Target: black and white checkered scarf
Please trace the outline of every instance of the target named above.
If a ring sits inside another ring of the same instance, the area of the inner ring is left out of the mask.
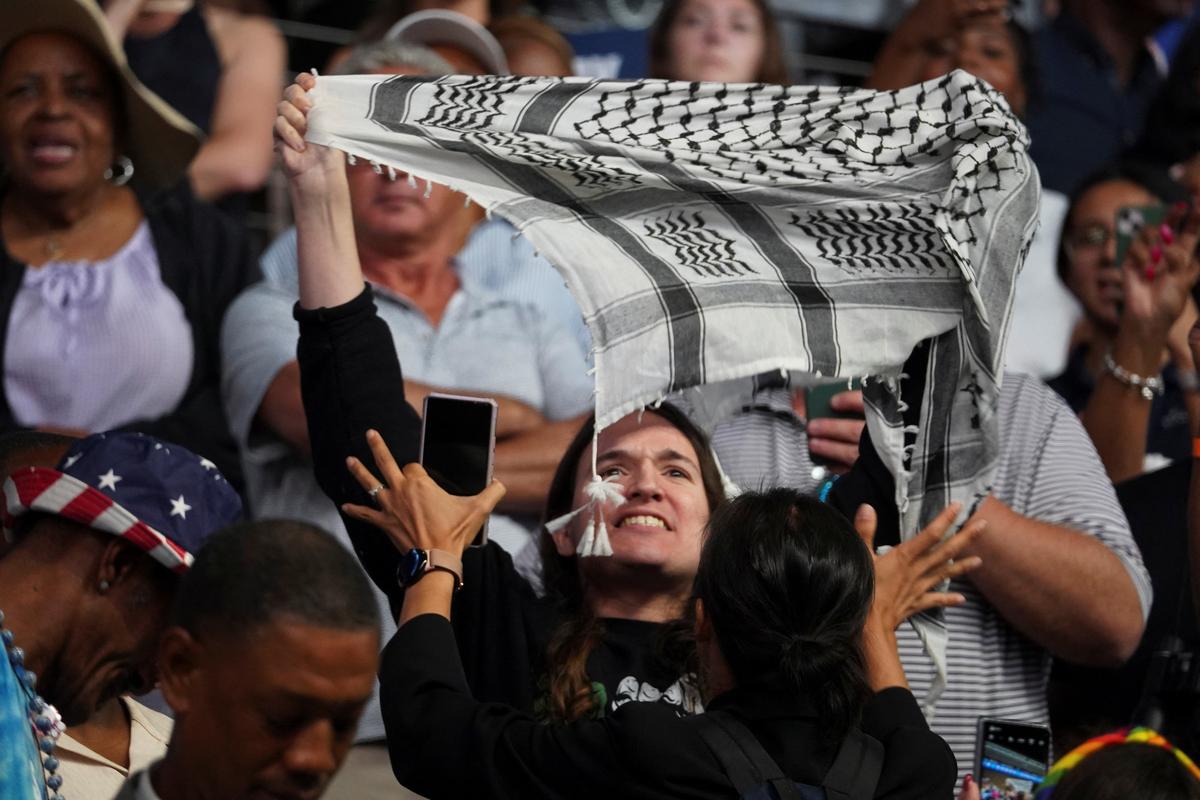
[[[882,92],[843,88],[452,76],[438,78],[371,76],[319,78],[308,139],[452,188],[512,222],[559,269],[583,311],[594,341],[597,422],[601,427],[681,389],[779,370],[838,377],[870,376],[865,385],[870,435],[894,478],[904,537],[913,535],[952,499],[970,509],[988,490],[998,445],[995,412],[1014,282],[1036,226],[1040,181],[1026,153],[1027,135],[997,91],[962,71],[903,90]],[[945,627],[932,615],[917,625],[943,676]]]

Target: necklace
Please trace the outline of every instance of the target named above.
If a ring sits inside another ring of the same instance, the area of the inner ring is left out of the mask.
[[[24,651],[15,645],[12,631],[3,627],[4,615],[0,610],[0,639],[3,643],[7,660],[28,698],[27,712],[31,725],[31,731],[37,741],[39,749],[43,755],[43,766],[46,786],[54,793],[48,800],[64,800],[58,790],[62,787],[63,778],[56,774],[59,764],[58,759],[53,755],[58,737],[66,730],[60,715],[53,705],[46,702],[34,690],[37,676],[24,668]]]

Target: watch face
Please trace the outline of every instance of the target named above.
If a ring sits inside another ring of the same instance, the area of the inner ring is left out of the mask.
[[[418,548],[412,548],[402,556],[397,569],[397,579],[402,585],[407,586],[414,582],[424,571],[428,556],[425,551]]]

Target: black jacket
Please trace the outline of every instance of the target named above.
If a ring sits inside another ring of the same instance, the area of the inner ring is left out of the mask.
[[[581,721],[564,726],[544,725],[511,706],[474,700],[461,668],[452,627],[442,616],[424,615],[405,624],[386,648],[381,669],[381,697],[393,766],[401,783],[433,800],[445,798],[492,798],[530,800],[541,798],[643,798],[647,800],[736,798],[734,788],[698,732],[693,717],[682,717],[663,704],[629,703],[603,719]],[[899,688],[882,691],[870,701],[860,728],[884,744],[884,764],[875,797],[893,800],[946,800],[952,796],[957,766],[947,745],[930,731],[910,692]],[[832,760],[837,743],[824,740],[813,712],[804,702],[768,689],[738,688],[716,697],[709,706],[738,717],[747,726],[788,776],[799,782],[819,785]]]
[[[732,786],[709,757],[706,746],[667,696],[659,703],[629,702],[628,685],[664,691],[678,676],[654,654],[662,625],[625,620],[604,620],[604,636],[588,658],[587,672],[603,693],[602,718],[562,727],[542,725],[530,715],[541,697],[544,654],[549,637],[562,619],[561,611],[535,594],[504,551],[492,544],[464,554],[465,586],[453,600],[452,623],[425,616],[406,625],[387,646],[381,670],[381,698],[394,770],[403,784],[431,797],[731,797]],[[369,288],[353,300],[336,308],[294,310],[301,332],[298,350],[303,396],[317,481],[338,507],[347,502],[368,505],[369,499],[347,470],[344,459],[351,454],[376,471],[364,434],[369,428],[379,431],[399,464],[417,460],[421,420],[403,397],[403,379],[389,328],[377,315]],[[889,749],[878,798],[950,797],[956,773],[954,758],[942,740],[930,732],[909,691],[889,690],[873,699],[862,726]],[[834,754],[817,759],[815,720],[804,709],[780,703],[777,692],[765,697],[739,691],[714,702],[743,718],[796,779],[818,783]],[[355,549],[368,574],[398,608],[403,596],[394,576],[400,554],[382,531],[342,514]]]
[[[182,445],[212,460],[231,484],[241,489],[241,468],[237,448],[229,429],[220,396],[220,330],[226,309],[241,290],[258,280],[261,275],[239,228],[223,214],[195,199],[185,181],[174,189],[150,196],[139,196],[156,251],[164,284],[177,296],[191,325],[194,348],[193,370],[185,393],[177,408],[160,418],[131,421],[123,429],[143,432]],[[0,238],[0,374],[2,374],[9,316],[27,266],[12,258]],[[19,427],[0,385],[0,431]]]

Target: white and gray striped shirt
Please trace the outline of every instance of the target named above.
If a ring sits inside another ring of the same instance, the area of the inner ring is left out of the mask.
[[[1016,512],[1039,521],[1068,527],[1095,536],[1113,551],[1131,575],[1146,616],[1152,599],[1150,580],[1125,517],[1093,445],[1075,414],[1037,378],[1010,372],[1004,378],[998,406],[1001,450],[993,483],[993,495]],[[958,761],[960,778],[972,769],[977,719],[984,716],[1048,724],[1046,689],[1051,660],[1045,650],[1011,627],[968,581],[955,581],[951,589],[966,596],[966,604],[948,610],[948,682],[930,726],[949,743]],[[746,488],[784,485],[812,491],[815,487],[803,423],[792,412],[789,388],[760,389],[751,406],[715,429],[712,442],[723,467],[734,482]],[[900,652],[912,690],[919,699],[926,694],[934,678],[935,668],[910,625],[903,625],[898,633]]]

